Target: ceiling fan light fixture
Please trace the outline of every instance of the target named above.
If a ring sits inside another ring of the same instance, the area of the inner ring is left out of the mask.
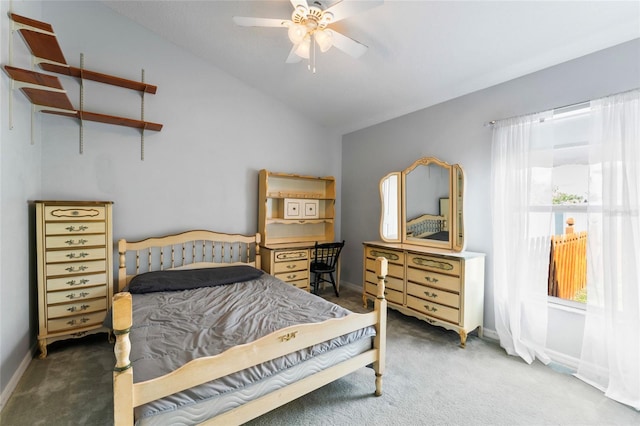
[[[291,42],[296,45],[302,43],[304,39],[307,34],[307,29],[305,25],[293,23],[289,27],[288,32],[288,36]]]
[[[300,57],[305,59],[309,59],[310,57],[310,49],[311,43],[310,36],[306,36],[301,43],[299,43],[294,53]]]
[[[332,47],[333,43],[333,37],[331,32],[327,30],[319,30],[314,33],[316,43],[317,43],[322,53],[324,53]]]

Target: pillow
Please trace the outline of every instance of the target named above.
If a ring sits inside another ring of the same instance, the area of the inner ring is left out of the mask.
[[[128,286],[128,292],[135,294],[139,294],[164,291],[178,291],[198,288],[203,287],[210,287],[253,280],[263,275],[263,271],[247,265],[234,265],[234,266],[185,270],[176,270],[156,271],[144,273],[136,276],[131,280]]]

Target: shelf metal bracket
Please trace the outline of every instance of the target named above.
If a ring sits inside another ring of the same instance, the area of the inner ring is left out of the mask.
[[[141,93],[141,121],[144,122],[145,91],[143,90]],[[141,130],[141,161],[144,161],[144,134],[145,130],[144,126]],[[145,81],[145,72],[144,68],[142,68],[141,73],[141,82],[144,83]]]
[[[84,111],[84,81],[83,77],[84,61],[84,54],[80,52],[80,88],[79,111],[79,153],[83,155],[84,147],[84,125],[82,112]]]

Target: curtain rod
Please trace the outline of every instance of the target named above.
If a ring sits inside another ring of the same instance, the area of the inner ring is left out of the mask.
[[[523,114],[506,118],[499,119],[495,119],[484,123],[484,127],[490,127],[494,126],[497,122],[509,119],[522,117],[539,114],[546,112],[552,111],[565,110],[577,109],[584,106],[585,107],[589,105],[593,101],[599,99],[603,99],[608,97],[630,93],[635,91],[640,90],[640,88],[635,88],[629,90],[612,94],[599,98],[594,99],[592,100],[579,102],[553,108],[532,113]]]

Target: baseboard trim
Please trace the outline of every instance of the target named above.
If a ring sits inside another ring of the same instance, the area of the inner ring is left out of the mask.
[[[28,352],[24,357],[22,361],[13,375],[5,388],[0,394],[0,412],[2,411],[12,394],[29,365],[32,360],[36,349],[34,345]]]
[[[499,337],[496,331],[491,329],[488,329],[483,327],[483,338],[491,339],[492,340],[500,342],[499,341]]]

